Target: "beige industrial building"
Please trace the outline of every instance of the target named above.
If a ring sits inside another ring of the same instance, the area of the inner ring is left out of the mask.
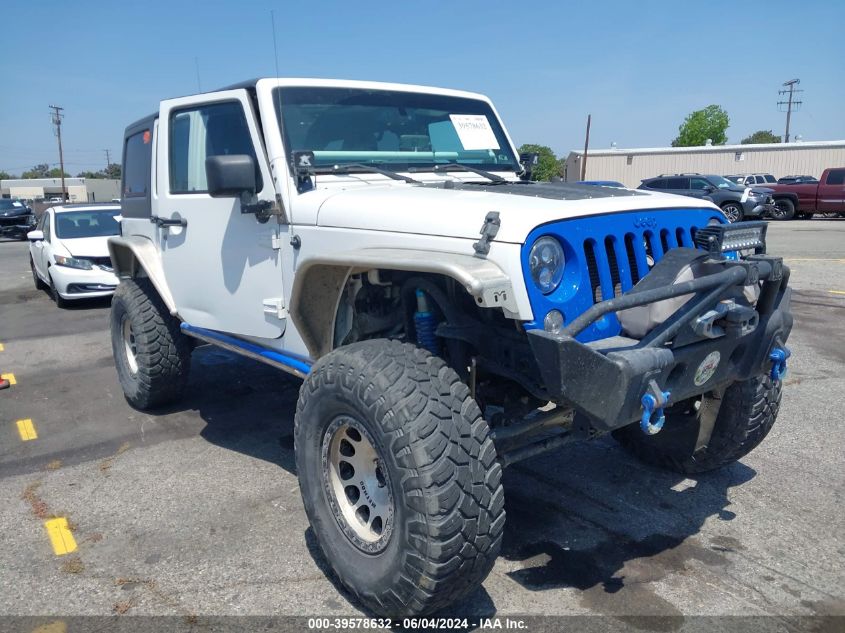
[[[38,201],[62,197],[62,182],[60,178],[38,178],[36,179],[16,179],[0,180],[0,196],[7,198],[15,198]],[[64,179],[65,188],[70,202],[107,202],[120,197],[120,180],[114,179],[93,179],[77,177],[69,177]]]
[[[845,166],[845,140],[831,141],[796,142],[785,144],[734,145],[687,147],[679,147],[588,150],[585,180],[611,180],[620,182],[629,187],[638,187],[643,179],[660,175],[692,172],[723,175],[758,173],[769,173],[778,178],[789,175],[810,175],[819,177],[825,168]],[[568,182],[581,180],[581,168],[584,150],[573,150],[565,160],[563,177]]]

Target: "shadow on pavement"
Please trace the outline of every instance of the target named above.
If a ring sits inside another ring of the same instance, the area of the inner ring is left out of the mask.
[[[742,543],[729,536],[713,537],[706,543],[697,536],[708,519],[730,522],[737,516],[729,509],[728,491],[754,478],[755,471],[740,463],[695,479],[658,471],[637,463],[608,437],[591,443],[576,444],[509,468],[504,476],[507,518],[499,570],[504,563],[506,577],[530,590],[572,589],[580,606],[591,613],[623,616],[660,616],[646,620],[654,630],[676,630],[684,620],[680,611],[656,593],[653,584],[674,573],[685,573],[698,564],[720,570],[730,565],[725,553],[743,550]],[[237,357],[225,351],[203,345],[194,352],[191,382],[184,402],[165,413],[196,409],[205,425],[199,434],[211,443],[274,463],[295,475],[292,429],[300,381],[271,368]],[[497,609],[483,586],[447,611],[455,616],[492,617]],[[333,577],[310,529],[304,533],[308,549],[317,564],[347,599],[356,602]]]

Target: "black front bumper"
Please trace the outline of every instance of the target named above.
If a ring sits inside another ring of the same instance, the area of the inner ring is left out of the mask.
[[[13,235],[19,236],[24,235],[29,231],[34,230],[37,222],[33,214],[8,217],[0,217],[0,235],[4,236]]]
[[[756,256],[740,262],[724,261],[724,272],[653,291],[640,292],[630,291],[620,297],[599,303],[559,334],[531,329],[528,337],[550,398],[560,404],[572,407],[587,418],[595,429],[606,431],[621,427],[640,419],[643,411],[640,398],[648,392],[651,381],[670,395],[667,406],[740,380],[745,380],[772,370],[770,355],[776,347],[783,347],[790,333],[793,321],[790,309],[789,271],[777,257]],[[672,316],[641,340],[621,339],[584,344],[574,338],[580,331],[605,314],[692,292],[696,295]],[[736,295],[737,290],[759,281],[762,288],[754,310],[756,326],[751,329],[732,324],[729,318],[721,324],[724,334],[715,338],[708,338],[694,332],[693,324],[721,301]]]

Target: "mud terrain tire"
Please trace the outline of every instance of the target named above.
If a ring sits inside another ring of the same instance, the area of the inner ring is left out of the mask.
[[[440,359],[413,345],[378,338],[342,347],[317,361],[301,388],[295,419],[296,465],[305,508],[319,547],[338,578],[372,613],[393,617],[433,613],[473,591],[490,572],[500,549],[505,517],[501,470],[487,424],[468,389],[455,372]],[[340,420],[356,428],[351,441],[357,452],[362,445],[353,438],[364,438],[371,443],[381,475],[378,480],[382,496],[390,495],[390,511],[385,513],[378,542],[361,542],[353,514],[367,503],[346,498],[344,490],[357,487],[359,475],[351,476],[338,489],[331,486],[331,478],[341,471],[327,455]],[[350,502],[353,521],[345,519],[342,510]]]
[[[149,410],[178,400],[183,394],[189,373],[192,345],[186,336],[181,333],[179,321],[171,315],[148,278],[121,280],[114,294],[111,307],[110,324],[113,353],[120,383],[129,404],[138,410]]]

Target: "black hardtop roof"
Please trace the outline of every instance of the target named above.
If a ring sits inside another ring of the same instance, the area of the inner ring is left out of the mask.
[[[154,122],[158,117],[158,112],[154,112],[137,120],[126,127],[125,136],[129,136],[142,130],[151,127]],[[254,78],[248,80],[202,92],[193,94],[204,94],[228,90],[245,89],[252,89],[254,90],[259,79]]]

